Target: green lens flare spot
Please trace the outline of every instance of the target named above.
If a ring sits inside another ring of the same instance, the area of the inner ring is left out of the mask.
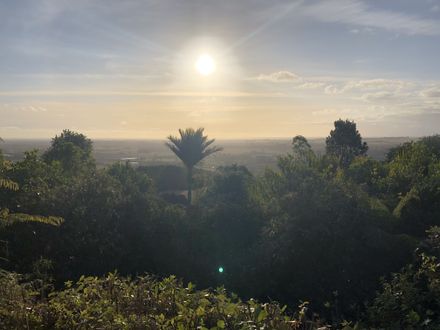
[[[224,272],[224,268],[223,267],[219,267],[218,270],[219,273],[223,273]]]

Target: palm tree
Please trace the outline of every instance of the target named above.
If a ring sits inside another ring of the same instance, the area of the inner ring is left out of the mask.
[[[187,170],[188,195],[187,193],[188,204],[191,204],[192,196],[192,175],[194,166],[206,157],[214,153],[222,150],[222,148],[215,146],[208,148],[215,140],[215,139],[208,140],[208,136],[203,136],[204,128],[199,128],[195,130],[191,128],[184,129],[179,129],[180,137],[172,136],[170,135],[166,144],[184,164]]]

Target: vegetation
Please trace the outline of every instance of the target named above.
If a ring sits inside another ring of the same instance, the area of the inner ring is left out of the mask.
[[[59,227],[30,222],[16,222],[0,229],[0,239],[8,242],[8,259],[2,263],[3,273],[0,286],[0,328],[118,328],[186,329],[201,328],[253,329],[314,328],[325,325],[335,328],[440,328],[438,278],[440,201],[440,136],[433,136],[406,143],[390,151],[383,162],[367,157],[367,148],[353,122],[339,120],[328,138],[327,153],[316,155],[305,138],[299,135],[293,139],[291,151],[277,159],[278,167],[255,177],[246,167],[237,165],[219,167],[214,171],[199,171],[197,180],[192,177],[193,168],[208,155],[218,151],[201,130],[180,130],[181,138],[170,138],[169,146],[188,168],[188,187],[184,183],[182,170],[174,167],[133,167],[128,163],[117,163],[98,169],[92,156],[92,142],[82,134],[66,131],[52,141],[50,148],[41,155],[36,151],[26,152],[24,159],[16,162],[2,162],[1,172],[0,207],[12,214],[37,214],[65,219]],[[170,191],[170,180],[177,180],[179,188],[191,190],[196,180],[199,196],[188,205],[178,191]],[[196,283],[200,291],[195,291],[189,282]],[[13,183],[18,189],[4,189]],[[225,287],[214,291],[207,288]]]
[[[340,119],[334,122],[335,129],[331,131],[329,136],[326,139],[326,150],[327,154],[336,156],[342,166],[347,167],[356,156],[361,156],[366,154],[368,150],[367,142],[362,142],[361,136],[356,128],[356,124],[352,121]]]
[[[188,192],[187,196],[189,205],[191,204],[192,198],[192,192],[193,170],[195,165],[208,156],[223,149],[215,146],[209,148],[210,145],[215,142],[215,139],[208,140],[208,137],[203,135],[204,129],[200,128],[196,130],[189,128],[185,130],[179,129],[180,138],[170,135],[168,138],[169,142],[166,144],[184,164],[187,170],[187,182]]]
[[[75,283],[67,282],[63,290],[51,293],[47,299],[41,299],[40,290],[43,283],[34,281],[23,284],[16,274],[3,274],[0,278],[0,327],[11,329],[179,329],[254,329],[258,328],[279,329],[307,329],[320,323],[305,320],[306,304],[302,304],[294,316],[285,315],[286,306],[282,307],[275,303],[261,304],[253,300],[243,302],[235,295],[230,296],[223,289],[195,291],[191,282],[185,287],[173,277],[158,281],[149,276],[143,276],[133,279],[121,277],[111,272],[105,278],[82,277]]]
[[[0,202],[0,230],[7,226],[9,226],[19,222],[37,222],[52,225],[58,226],[62,224],[63,220],[61,217],[47,216],[32,215],[16,212],[12,212]],[[3,156],[0,149],[0,190],[18,191],[19,186],[16,182],[4,177],[4,172],[10,169],[11,164],[3,159]],[[8,241],[0,240],[0,247],[3,247],[3,253],[0,252],[0,261],[7,261],[8,253]],[[1,137],[0,141],[2,141]]]
[[[392,274],[390,281],[384,281],[382,290],[374,300],[368,310],[370,323],[382,328],[393,329],[406,329],[413,328],[438,329],[440,324],[440,318],[438,312],[440,308],[440,266],[438,259],[440,256],[440,227],[435,227],[428,231],[429,236],[422,248],[417,249],[414,262],[407,266],[399,273]]]

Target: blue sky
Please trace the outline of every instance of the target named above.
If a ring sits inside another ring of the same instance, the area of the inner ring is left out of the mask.
[[[363,136],[416,136],[439,133],[440,113],[440,0],[391,0],[387,1],[333,0],[288,1],[245,0],[241,1],[113,0],[2,0],[0,8],[0,137],[51,137],[64,128],[79,130],[94,138],[162,138],[182,127],[205,127],[209,134],[221,138],[290,137],[299,134],[311,137],[327,135],[335,119],[344,118],[355,119]],[[194,67],[197,56],[207,53],[216,61],[216,73],[206,77],[200,76]]]

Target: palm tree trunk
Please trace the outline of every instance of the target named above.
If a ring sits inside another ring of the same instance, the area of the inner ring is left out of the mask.
[[[188,191],[187,196],[188,204],[191,205],[192,199],[192,179],[193,169],[192,167],[188,167],[187,170],[187,185]]]

